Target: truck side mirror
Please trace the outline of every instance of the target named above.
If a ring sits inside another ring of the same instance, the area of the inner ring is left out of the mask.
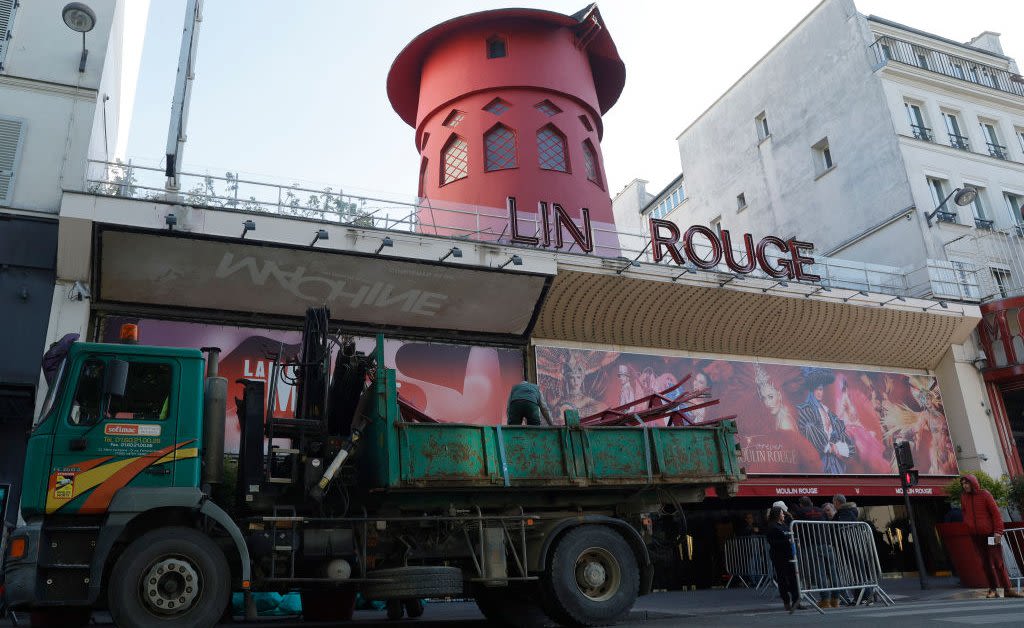
[[[118,359],[113,359],[108,362],[104,382],[104,395],[123,397],[125,393],[127,380],[129,369],[129,362]]]

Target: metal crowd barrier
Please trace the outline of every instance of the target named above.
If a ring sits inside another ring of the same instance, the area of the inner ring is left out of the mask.
[[[1017,592],[1021,592],[1022,584],[1024,581],[1024,528],[1014,528],[1005,530],[1002,542],[1002,549],[1005,566],[1010,580],[1016,588]]]
[[[800,597],[822,612],[813,593],[843,599],[846,603],[855,605],[865,601],[880,601],[886,605],[894,605],[893,601],[880,586],[882,574],[872,527],[864,522],[794,521],[791,525],[796,553],[796,569]]]
[[[729,578],[726,584],[727,589],[736,578],[749,589],[752,584],[756,591],[766,590],[775,584],[774,570],[769,555],[769,548],[766,537],[762,535],[753,535],[733,538],[725,542],[724,548],[725,568]]]

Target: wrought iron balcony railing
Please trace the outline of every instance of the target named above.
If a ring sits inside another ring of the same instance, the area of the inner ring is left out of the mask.
[[[879,65],[885,65],[891,62],[897,62],[979,85],[1024,98],[1024,77],[1001,69],[959,57],[937,50],[887,36],[881,36],[871,46]]]
[[[975,217],[974,220],[976,227],[980,229],[993,230],[994,226],[994,221],[992,220]]]
[[[911,129],[914,137],[918,139],[930,142],[934,142],[934,136],[930,128],[918,125],[911,124]]]
[[[968,137],[952,133],[948,133],[950,145],[951,146],[960,150],[969,151],[970,149]]]
[[[1005,146],[989,142],[987,142],[988,151],[990,155],[999,159],[1008,160],[1007,147]]]
[[[939,222],[945,222],[947,223],[958,224],[957,213],[953,211],[937,211],[935,216]]]

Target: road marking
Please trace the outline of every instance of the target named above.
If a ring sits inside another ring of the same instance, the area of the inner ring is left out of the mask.
[[[978,625],[998,623],[1024,619],[1024,611],[1020,612],[1014,613],[975,615],[971,615],[943,618],[935,618],[937,621],[961,623]]]

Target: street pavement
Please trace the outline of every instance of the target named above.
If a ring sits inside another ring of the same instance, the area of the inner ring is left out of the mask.
[[[640,598],[632,612],[617,626],[639,628],[660,628],[672,626],[760,626],[833,625],[847,628],[896,626],[902,628],[928,625],[941,628],[947,626],[1024,627],[1024,599],[984,599],[984,591],[963,589],[952,578],[930,579],[930,588],[921,590],[917,579],[894,579],[882,581],[883,589],[894,599],[894,606],[875,605],[852,608],[826,609],[823,614],[811,608],[788,614],[777,597],[742,588],[660,592]],[[357,611],[353,621],[345,626],[408,626],[418,628],[481,628],[488,625],[472,601],[428,603],[423,617],[417,620],[387,621],[384,611]],[[262,628],[288,628],[332,625],[303,623],[295,618],[269,618],[253,622],[235,622],[229,626],[258,626]],[[111,625],[108,614],[98,612],[94,618],[95,625]],[[8,622],[0,621],[0,626],[10,626]]]

